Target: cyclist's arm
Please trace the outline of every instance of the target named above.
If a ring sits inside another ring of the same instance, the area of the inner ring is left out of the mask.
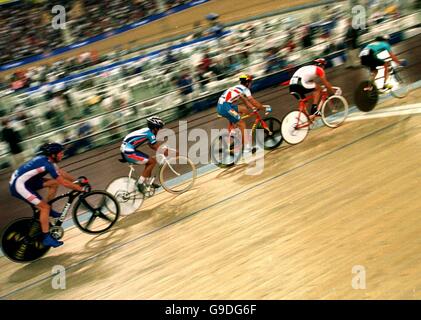
[[[66,179],[62,176],[60,174],[55,180],[61,185],[69,189],[75,190],[78,191],[83,191],[83,189],[80,185],[72,183],[72,182]]]
[[[59,175],[63,177],[65,179],[71,181],[75,181],[78,179],[73,176],[69,174],[69,173],[62,169],[58,169],[58,171]]]
[[[321,76],[323,77],[320,77],[321,81],[326,88],[327,88],[329,94],[330,93],[332,95],[336,94],[335,93],[335,92],[332,86],[329,81],[328,82],[325,76]]]
[[[253,105],[254,107],[259,109],[262,110],[264,109],[264,107],[260,102],[255,99],[253,99],[255,98],[251,96],[247,98],[249,99],[249,100]]]
[[[161,146],[161,144],[159,144],[158,142],[154,144],[149,144],[149,147],[155,151],[158,151]],[[169,148],[167,146],[163,146],[162,148],[164,152],[164,155],[167,156],[168,156]],[[179,155],[178,150],[174,150],[176,155],[178,156]]]
[[[395,54],[393,54],[390,50],[389,52],[390,56],[394,62],[395,62],[400,65],[401,63]]]
[[[239,96],[240,98],[248,108],[252,109],[256,108],[255,107],[249,100],[246,96],[242,95]]]

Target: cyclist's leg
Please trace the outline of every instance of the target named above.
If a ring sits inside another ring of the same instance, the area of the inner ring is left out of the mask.
[[[239,120],[236,124],[240,130],[241,131],[242,139],[242,144],[243,146],[247,146],[249,144],[249,140],[245,133],[246,125],[245,121],[241,120]],[[248,113],[248,108],[244,105],[239,105],[237,106],[238,110],[238,114],[239,113],[242,115],[244,115]]]
[[[25,183],[21,183],[18,178],[10,187],[10,191],[13,196],[22,200],[26,202],[32,206],[32,207],[36,207],[39,211],[40,217],[39,217],[41,228],[43,235],[43,245],[48,246],[57,247],[63,244],[63,241],[58,241],[52,237],[49,233],[49,222],[50,206],[46,202],[42,200],[41,196],[36,192],[30,189],[28,189]]]
[[[44,178],[33,182],[28,186],[31,190],[39,190],[45,188],[49,189],[48,190],[47,196],[45,201],[48,203],[50,201],[55,198],[58,190],[59,184],[56,180]],[[61,213],[57,212],[51,208],[49,214],[53,217],[57,218],[60,217]]]
[[[43,181],[42,188],[48,188],[46,200],[48,202],[55,198],[58,190],[59,186],[58,182],[56,180],[50,179],[45,178]],[[35,189],[38,190],[38,189],[39,188]]]
[[[320,111],[321,106],[320,103],[321,96],[322,92],[322,87],[317,83],[315,83],[315,86],[313,92],[313,100],[311,113],[316,113],[314,112]]]
[[[145,167],[143,171],[142,176],[146,179],[150,178],[152,174],[153,169],[155,166],[157,162],[155,158],[156,157],[151,157],[146,160]]]
[[[143,152],[137,151],[124,151],[123,155],[129,163],[141,165],[140,164],[146,165],[141,175],[138,180],[138,185],[141,192],[143,191],[146,184],[150,184],[152,172],[157,162],[155,157],[151,157]],[[154,184],[155,187],[160,187],[156,184]]]
[[[390,65],[389,67],[389,62],[385,62],[383,66],[384,66],[384,85],[385,83],[384,87],[386,87],[387,82],[388,84],[389,75]]]

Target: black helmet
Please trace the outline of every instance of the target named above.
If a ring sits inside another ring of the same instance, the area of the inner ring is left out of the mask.
[[[162,129],[165,125],[164,121],[160,118],[157,116],[154,116],[147,118],[147,124],[150,130],[151,129]]]
[[[385,34],[387,35],[377,36],[375,39],[375,41],[384,42],[389,42],[390,38],[389,35]]]
[[[62,144],[58,143],[44,143],[39,149],[38,154],[49,156],[57,155],[59,153],[64,150],[64,146]]]

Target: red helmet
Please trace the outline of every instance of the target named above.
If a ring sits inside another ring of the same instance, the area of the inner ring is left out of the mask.
[[[325,59],[323,58],[319,58],[317,59],[316,59],[312,62],[316,65],[321,67],[325,67],[327,63]]]

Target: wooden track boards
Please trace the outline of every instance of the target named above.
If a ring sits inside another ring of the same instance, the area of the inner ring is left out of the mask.
[[[9,299],[330,299],[420,299],[421,227],[419,220],[421,209],[420,193],[421,117],[406,115],[350,122],[335,130],[323,128],[311,131],[303,143],[294,147],[284,146],[266,154],[264,173],[256,176],[245,175],[246,163],[227,170],[215,170],[200,177],[194,190],[178,197],[162,193],[147,201],[140,212],[121,220],[111,232],[97,237],[86,235],[74,228],[66,232],[64,247],[54,249],[40,261],[27,265],[18,265],[0,257],[0,296]],[[53,265],[66,266],[66,290],[54,290],[51,286]],[[352,286],[352,268],[358,264],[366,268],[366,290],[355,290]],[[419,101],[419,89],[404,100],[390,100],[393,105],[410,104]]]

